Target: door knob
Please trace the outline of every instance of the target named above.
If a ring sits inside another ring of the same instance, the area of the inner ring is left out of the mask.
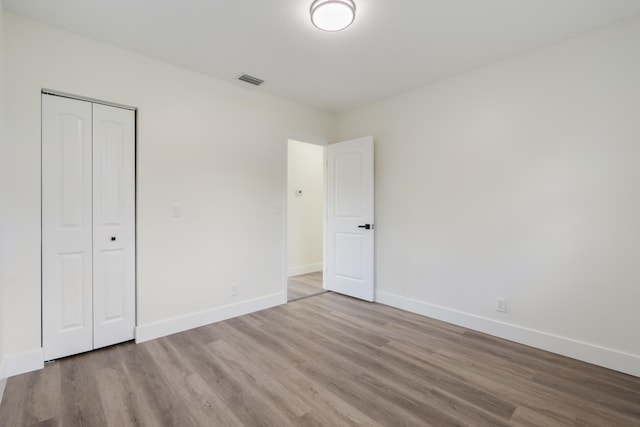
[[[114,236],[112,236],[110,240],[112,241],[116,241],[116,237]]]
[[[363,225],[359,225],[358,228],[363,228],[368,230],[372,228],[372,225],[370,224],[365,224]]]

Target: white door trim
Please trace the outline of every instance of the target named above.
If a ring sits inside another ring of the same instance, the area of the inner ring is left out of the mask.
[[[66,98],[77,100],[90,102],[94,104],[98,104],[103,105],[124,109],[135,111],[137,112],[137,107],[127,106],[129,105],[115,103],[84,96],[53,90],[43,88],[41,91],[41,94],[51,95]]]

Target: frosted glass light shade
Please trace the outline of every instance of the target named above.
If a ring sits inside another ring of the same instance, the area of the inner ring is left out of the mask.
[[[355,20],[355,2],[352,0],[315,0],[311,5],[310,11],[312,24],[323,31],[338,31],[347,28]]]

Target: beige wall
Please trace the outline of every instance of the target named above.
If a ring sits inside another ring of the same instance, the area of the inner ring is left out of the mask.
[[[376,136],[376,281],[377,300],[471,327],[640,375],[640,166],[640,20],[636,19],[493,65],[339,116],[339,137],[345,139],[367,134]],[[502,315],[494,310],[495,297],[507,297],[508,312]]]
[[[290,276],[309,273],[322,270],[323,244],[323,201],[324,185],[323,170],[324,146],[291,140],[288,144],[288,176],[287,203],[288,207],[287,220],[288,228],[287,233],[288,239],[288,270]],[[295,194],[295,190],[302,190],[301,196]]]
[[[4,238],[6,303],[3,310],[13,326],[6,331],[6,352],[9,356],[28,353],[40,349],[40,90],[46,88],[137,107],[137,306],[138,326],[144,329],[147,337],[259,307],[261,299],[284,302],[284,219],[287,137],[295,136],[330,139],[335,119],[333,115],[239,87],[22,18],[5,11],[9,63],[6,99],[9,106],[7,134],[8,186],[7,221],[11,226]],[[182,217],[172,218],[172,205],[181,205]],[[232,284],[238,284],[238,296],[232,296]],[[236,304],[245,308],[234,311]]]
[[[4,304],[4,281],[3,266],[4,262],[3,249],[3,232],[6,222],[4,212],[4,206],[6,206],[5,195],[5,183],[4,172],[6,168],[4,163],[6,158],[5,153],[5,144],[4,95],[5,72],[4,35],[4,11],[2,1],[0,0],[0,401],[3,393],[5,384],[4,359],[5,354],[4,347],[4,339],[5,335],[4,326],[5,324],[4,319],[5,315]]]

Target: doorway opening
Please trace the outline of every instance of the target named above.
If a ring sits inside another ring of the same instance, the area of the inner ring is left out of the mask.
[[[289,302],[327,292],[323,286],[324,192],[324,168],[325,146],[290,139],[287,144],[287,301]]]

